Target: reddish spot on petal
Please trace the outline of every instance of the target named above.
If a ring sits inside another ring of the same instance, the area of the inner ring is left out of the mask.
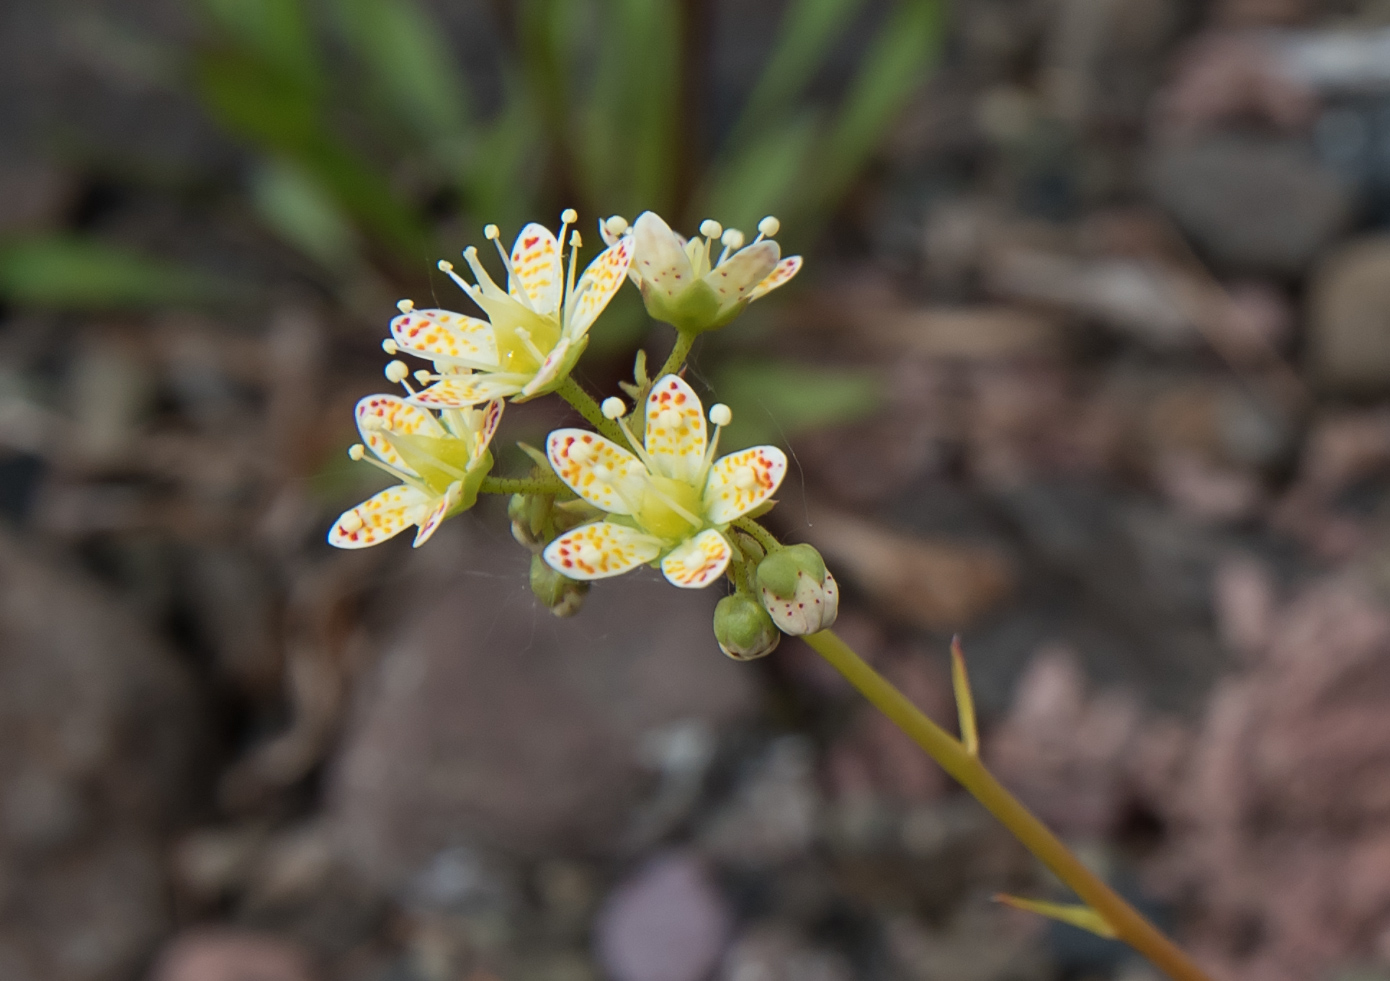
[[[532,248],[539,240],[539,236],[533,236],[523,241],[523,247],[527,249]]]

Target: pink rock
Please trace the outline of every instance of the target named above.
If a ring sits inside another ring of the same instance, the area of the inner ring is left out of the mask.
[[[703,862],[687,853],[668,853],[650,861],[611,893],[600,912],[595,927],[598,958],[613,981],[699,981],[709,975],[724,953],[731,932],[731,917],[724,900],[709,878]]]
[[[174,939],[159,956],[151,976],[151,981],[313,981],[316,975],[303,951],[291,943],[269,935],[239,931],[202,929],[187,932]]]

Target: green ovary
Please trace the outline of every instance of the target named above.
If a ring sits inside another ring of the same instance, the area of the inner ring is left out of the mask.
[[[702,514],[701,497],[699,491],[691,484],[666,477],[652,476],[644,490],[640,506],[633,516],[646,532],[668,541],[682,541],[701,527],[699,522],[693,523],[679,511],[683,510],[696,518]],[[680,510],[672,506],[673,502]]]
[[[529,334],[531,342],[542,353],[548,354],[559,340],[561,327],[555,321],[532,314],[512,318],[508,317],[500,320],[495,315],[492,320],[498,351],[500,370],[504,372],[533,373],[541,366],[517,332],[520,328]]]
[[[392,433],[388,437],[393,446],[410,467],[415,470],[426,485],[436,493],[444,493],[450,484],[461,479],[461,475],[467,471],[470,460],[468,445],[463,439],[449,437],[443,438]]]

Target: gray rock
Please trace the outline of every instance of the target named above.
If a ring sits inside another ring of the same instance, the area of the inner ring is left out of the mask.
[[[456,845],[543,856],[615,849],[646,781],[640,750],[645,734],[684,720],[703,720],[716,731],[750,712],[754,681],[747,668],[724,657],[715,643],[710,622],[716,590],[692,593],[676,589],[645,571],[596,585],[580,617],[558,621],[534,601],[527,584],[528,554],[503,538],[484,539],[464,522],[454,522],[418,561],[423,565],[466,555],[465,569],[422,574],[427,588],[401,601],[401,628],[389,641],[375,681],[368,683],[331,783],[332,809],[348,852],[380,883],[401,886],[443,850]]]
[[[159,832],[177,818],[190,788],[201,721],[192,684],[170,652],[108,598],[74,574],[36,561],[11,539],[0,534],[0,881],[0,963],[5,977],[81,981],[127,978],[169,926]]]
[[[699,981],[708,975],[721,958],[729,937],[732,918],[721,895],[716,891],[699,859],[683,853],[670,853],[652,860],[617,888],[600,911],[595,927],[597,955],[608,976],[617,981]]]
[[[1319,266],[1312,280],[1308,330],[1308,352],[1315,377],[1322,386],[1337,391],[1384,391],[1390,384],[1390,236],[1362,237],[1335,250]]]
[[[1300,143],[1223,136],[1203,141],[1160,147],[1149,160],[1147,177],[1151,193],[1203,250],[1220,265],[1245,270],[1288,274],[1299,273],[1348,224],[1352,213],[1351,194],[1334,174],[1319,165]]]

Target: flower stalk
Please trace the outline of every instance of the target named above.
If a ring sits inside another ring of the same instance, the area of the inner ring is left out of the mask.
[[[1080,897],[1117,939],[1124,941],[1176,981],[1211,981],[1190,957],[1081,862],[1066,845],[1005,788],[969,748],[932,721],[830,629],[802,638],[882,712],[1007,827],[1024,846]],[[1046,913],[1039,903],[1028,908]]]

